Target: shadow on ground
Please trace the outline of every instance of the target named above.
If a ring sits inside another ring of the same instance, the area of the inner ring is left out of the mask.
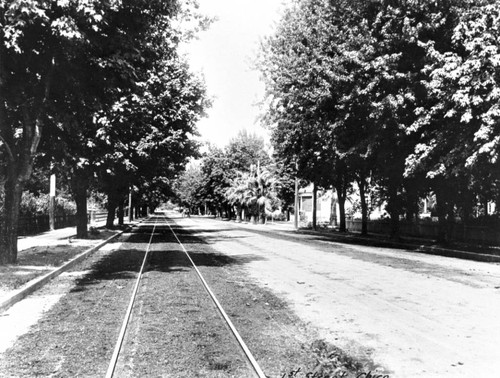
[[[142,227],[135,230],[125,242],[130,248],[117,250],[102,258],[93,265],[92,271],[77,280],[73,292],[85,290],[89,286],[104,280],[135,280],[143,262],[147,246],[151,239],[151,249],[148,256],[146,271],[155,271],[165,273],[181,272],[192,269],[192,265],[187,256],[178,243],[175,237],[168,227],[156,227],[152,241],[151,236],[154,227]],[[187,249],[192,260],[197,267],[221,267],[235,265],[243,265],[258,260],[266,260],[262,256],[248,254],[232,257],[220,254],[212,250],[204,240],[184,230],[175,227],[175,231],[183,244],[187,245]],[[140,246],[134,247],[134,244],[140,244]],[[195,232],[202,232],[200,229]]]

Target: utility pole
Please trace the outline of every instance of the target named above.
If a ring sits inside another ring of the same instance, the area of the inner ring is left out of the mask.
[[[317,187],[314,181],[313,183],[313,205],[312,220],[312,224],[313,230],[316,230],[317,224]]]
[[[132,203],[132,186],[130,186],[129,191],[129,200],[128,213],[129,223],[133,220]]]
[[[294,226],[297,231],[298,229],[299,205],[298,186],[298,179],[299,178],[295,177],[295,191],[294,218]]]
[[[55,206],[56,184],[56,176],[53,172],[50,177],[50,181],[49,200],[49,227],[52,232],[55,228]]]

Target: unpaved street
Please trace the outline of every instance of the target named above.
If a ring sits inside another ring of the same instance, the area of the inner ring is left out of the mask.
[[[338,378],[346,375],[347,361],[337,347],[361,363],[361,367],[349,368],[349,377],[367,378],[368,371],[390,377],[497,377],[500,370],[500,322],[500,264],[485,263],[421,254],[403,250],[341,244],[329,241],[323,234],[311,235],[291,231],[290,226],[240,224],[205,218],[181,218],[173,212],[171,219],[179,236],[264,370],[271,377],[305,377],[319,366],[328,368],[335,357]],[[0,315],[0,377],[58,376],[104,376],[140,264],[153,235],[152,251],[124,346],[121,366],[117,368],[117,376],[238,377],[249,376],[245,365],[176,241],[165,224],[149,236],[154,219],[148,225],[102,248],[86,260]]]
[[[264,226],[246,225],[196,218],[175,220],[191,232],[205,239],[216,251],[244,261],[243,268],[250,277],[288,301],[298,316],[320,330],[321,337],[359,358],[367,357],[391,372],[391,377],[494,377],[500,370],[500,323],[498,319],[500,312],[500,265],[420,254],[402,250],[346,245],[323,240],[319,237],[274,231]]]

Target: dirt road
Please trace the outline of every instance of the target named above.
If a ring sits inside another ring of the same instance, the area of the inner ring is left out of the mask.
[[[322,339],[328,342],[328,356],[336,345],[364,364],[359,377],[366,378],[369,367],[392,377],[498,377],[500,369],[500,322],[500,264],[483,263],[415,253],[403,250],[347,245],[329,241],[324,237],[293,233],[277,226],[259,226],[192,217],[175,219],[183,242],[192,254],[250,347],[270,377],[294,376],[301,378],[317,366],[326,366],[329,362],[313,345]],[[50,376],[102,376],[106,369],[132,285],[149,236],[139,231],[117,243],[108,244],[87,260],[0,316],[0,376],[13,377]],[[225,327],[218,327],[214,312],[191,269],[179,254],[179,247],[165,229],[156,233],[160,240],[151,246],[154,252],[144,282],[137,315],[132,317],[130,348],[124,352],[131,364],[119,371],[121,376],[172,376],[243,377],[245,369],[223,338],[227,337]]]
[[[216,250],[233,258],[245,260],[244,270],[251,278],[284,298],[300,318],[318,328],[325,339],[357,357],[368,357],[391,372],[391,377],[493,377],[500,375],[500,323],[498,319],[500,312],[500,265],[426,255],[400,250],[348,245],[325,241],[313,236],[302,235],[298,237],[283,232],[271,231],[262,226],[244,225],[199,218],[184,219],[177,222],[205,240]]]

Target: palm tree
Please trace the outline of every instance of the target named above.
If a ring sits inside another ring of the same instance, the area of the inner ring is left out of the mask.
[[[276,197],[276,188],[278,184],[278,181],[267,168],[261,168],[258,164],[257,167],[252,166],[247,185],[247,189],[245,193],[245,198],[244,202],[253,208],[257,207],[257,212],[259,223],[264,224],[266,220],[266,209],[269,214],[272,210],[271,207],[271,203]],[[255,216],[255,212],[253,212],[252,216]]]
[[[261,224],[265,223],[266,219],[266,213],[271,214],[272,210],[271,202],[276,201],[276,190],[278,181],[267,168],[261,168],[259,164],[250,166],[250,173],[238,171],[236,176],[231,182],[231,186],[225,191],[225,197],[232,206],[236,207],[237,221],[241,221],[243,208],[247,208],[253,223],[257,223],[257,218]]]
[[[231,180],[231,186],[226,190],[225,194],[226,198],[230,204],[236,208],[236,221],[241,223],[242,217],[242,210],[245,203],[245,199],[246,195],[248,178],[248,173],[238,171],[236,177]]]

